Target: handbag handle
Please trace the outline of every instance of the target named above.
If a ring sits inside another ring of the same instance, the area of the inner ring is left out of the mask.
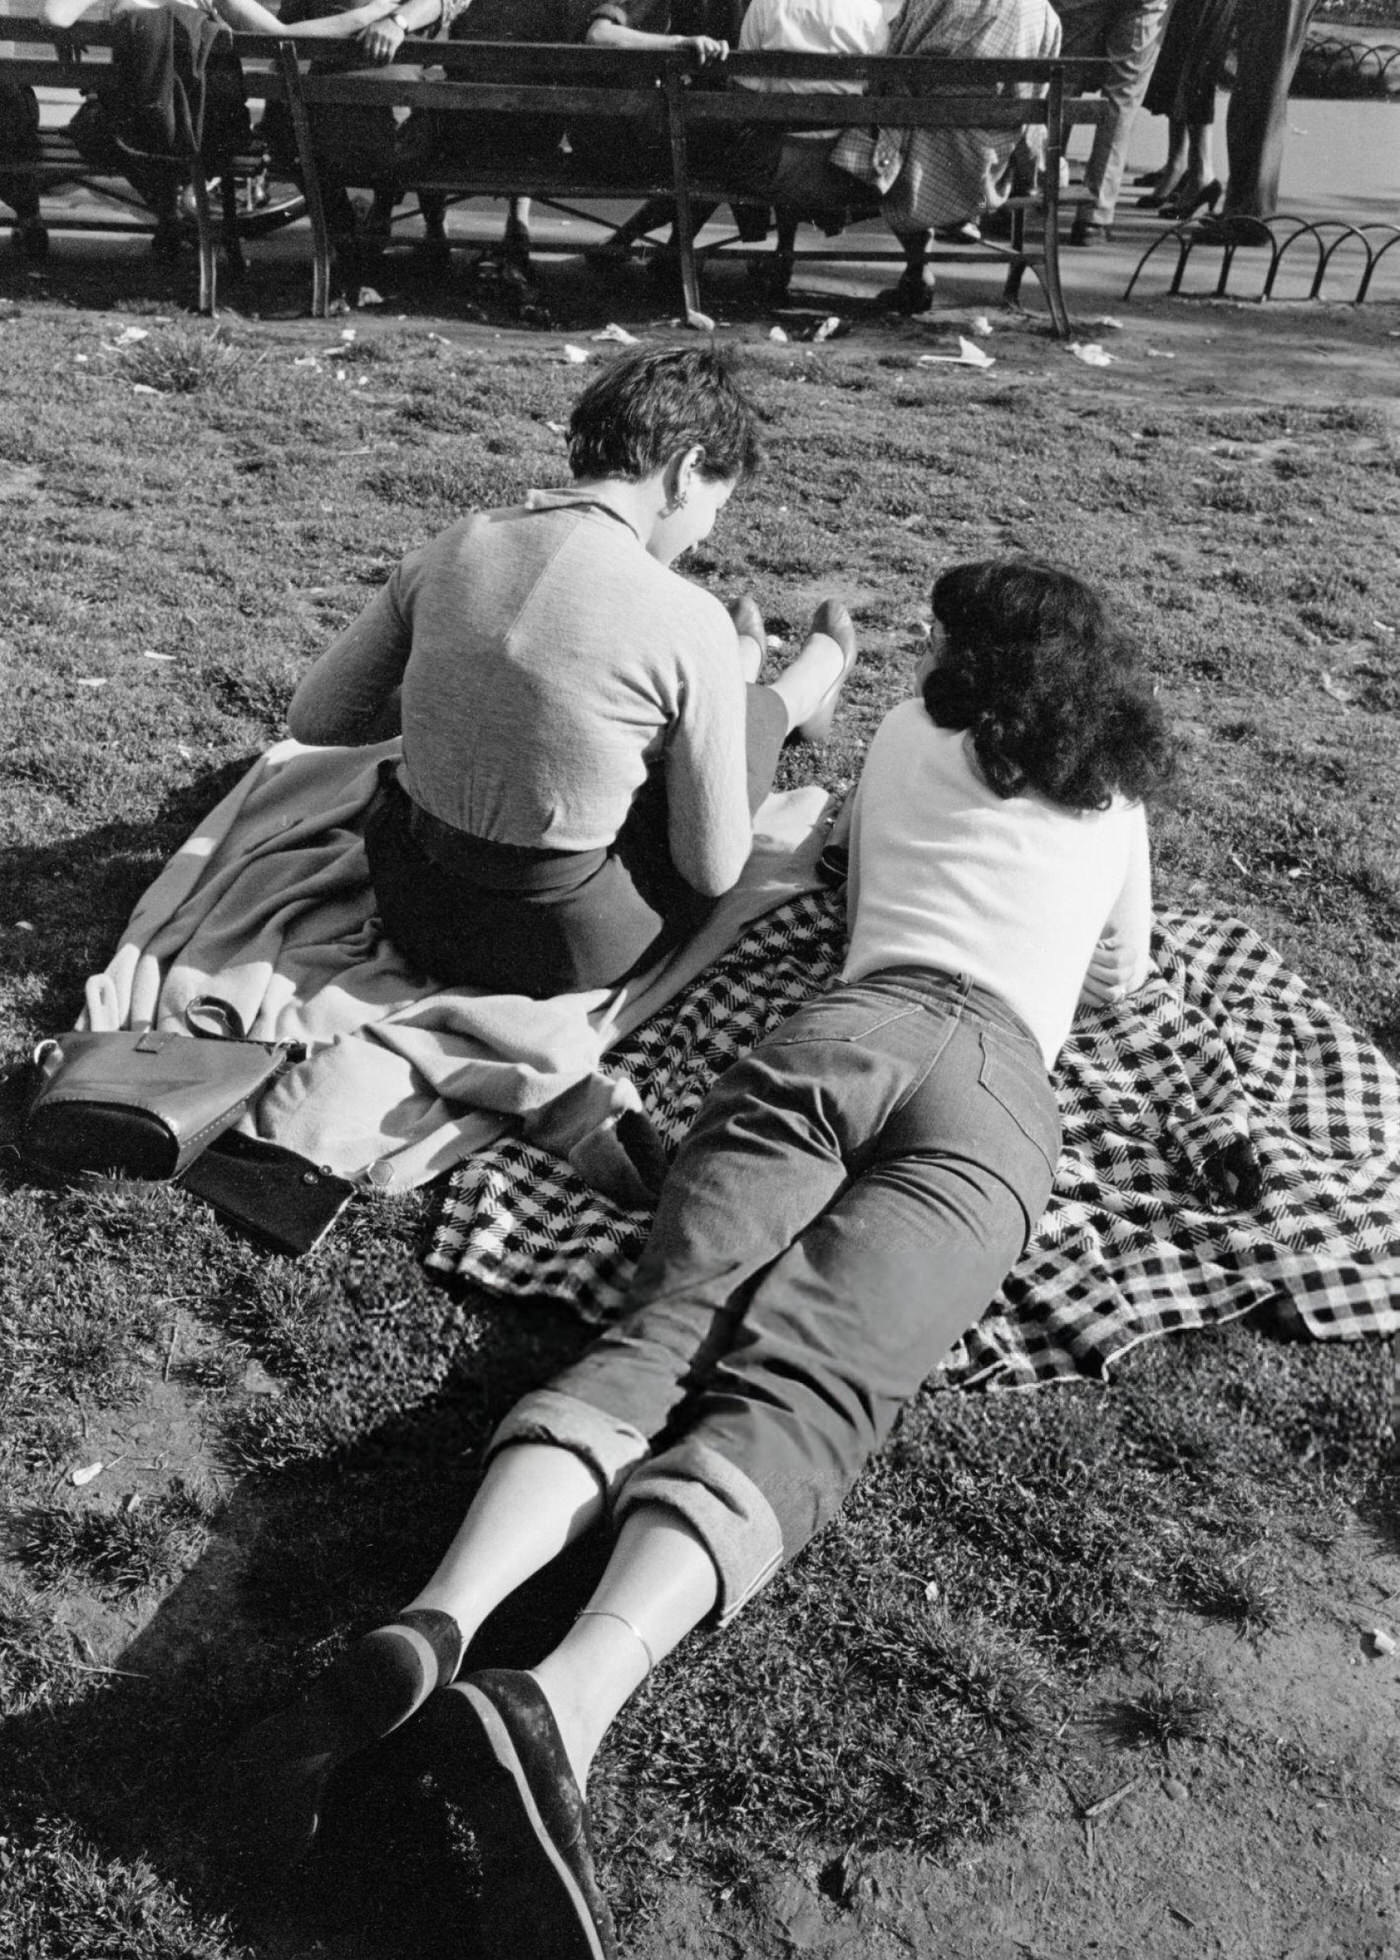
[[[233,1004],[217,996],[200,995],[189,1002],[184,1012],[184,1019],[191,1034],[197,1037],[241,1041],[248,1039],[245,1025],[239,1012]]]

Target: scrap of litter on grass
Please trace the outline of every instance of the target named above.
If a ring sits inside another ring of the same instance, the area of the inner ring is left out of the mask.
[[[971,340],[959,334],[958,339],[959,352],[955,355],[949,354],[929,354],[918,357],[918,364],[948,364],[963,365],[980,369],[990,368],[994,363],[994,357],[989,356]]]
[[[121,331],[112,342],[102,344],[115,350],[121,350],[136,345],[149,337],[149,330],[129,325]]]
[[[147,384],[138,383],[133,385],[132,391],[134,395],[145,396],[156,396],[161,392],[156,388]]]
[[[1369,1637],[1373,1654],[1379,1658],[1393,1654],[1397,1647],[1397,1640],[1384,1629],[1378,1627],[1371,1629]]]
[[[143,651],[143,657],[149,660],[161,662],[172,662],[178,659],[176,655],[147,649]]]
[[[1105,367],[1113,363],[1116,358],[1110,354],[1097,342],[1086,343],[1071,342],[1068,350],[1073,356],[1085,364],[1098,367]]]
[[[1320,676],[1320,686],[1329,696],[1345,707],[1354,706],[1355,696],[1340,685],[1329,672],[1323,671]]]
[[[106,1466],[101,1460],[76,1468],[70,1473],[70,1481],[74,1486],[83,1487],[92,1482],[103,1470]]]
[[[1089,322],[1091,326],[1102,330],[1119,332],[1123,331],[1123,321],[1113,316],[1104,315],[1093,319]]]
[[[593,358],[589,350],[570,343],[564,343],[563,354],[565,362],[571,364],[584,364]]]
[[[372,287],[365,286],[360,288],[358,299],[358,304],[362,307],[367,308],[382,307],[385,303],[384,297]]]
[[[75,677],[75,685],[90,688],[101,688],[109,685],[109,677]]]
[[[1141,1779],[1134,1775],[1101,1798],[1086,1804],[1067,1779],[1063,1779],[1079,1819],[1087,1824],[1105,1815],[1118,1805],[1136,1787]]]
[[[638,337],[634,335],[617,323],[610,323],[590,337],[595,342],[604,342],[630,346],[638,344]]]

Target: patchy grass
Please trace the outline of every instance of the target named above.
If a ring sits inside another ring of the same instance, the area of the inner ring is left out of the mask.
[[[1160,1670],[1139,1689],[1108,1706],[1103,1717],[1104,1725],[1121,1745],[1131,1748],[1151,1748],[1167,1759],[1174,1745],[1203,1743],[1212,1735],[1220,1700],[1219,1692],[1208,1673],[1198,1666],[1185,1671]]]
[[[75,1512],[56,1505],[36,1509],[23,1519],[17,1536],[16,1555],[23,1566],[44,1586],[84,1579],[99,1593],[119,1599],[171,1583],[193,1564],[204,1547],[214,1512],[208,1498],[177,1477],[158,1495],[144,1500],[134,1491],[115,1508],[87,1507]]]
[[[106,1182],[62,1192],[0,1165],[0,1495],[11,1521],[0,1562],[0,1951],[231,1960],[372,1960],[459,1940],[449,1841],[403,1740],[344,1781],[306,1885],[283,1901],[243,1902],[235,1924],[200,1806],[217,1748],[411,1590],[461,1514],[485,1440],[514,1397],[578,1349],[583,1331],[553,1312],[509,1316],[428,1280],[416,1257],[432,1198],[355,1206],[304,1261],[264,1256],[178,1192]],[[676,1951],[662,1916],[667,1888],[685,1879],[742,1901],[770,1870],[813,1866],[822,1899],[839,1900],[848,1853],[941,1855],[1022,1818],[1055,1773],[1074,1775],[1105,1681],[1124,1684],[1114,1744],[1212,1758],[1248,1732],[1181,1656],[1182,1627],[1218,1619],[1268,1649],[1354,1568],[1358,1519],[1393,1505],[1390,1356],[1301,1345],[1250,1324],[1133,1353],[1108,1387],[999,1398],[931,1392],[917,1402],[841,1517],[723,1636],[692,1642],[626,1711],[599,1765],[594,1808],[606,1875],[637,1953]],[[1286,408],[1167,388],[1150,401],[1102,384],[1045,385],[1055,349],[1008,325],[994,375],[917,368],[919,342],[746,348],[773,462],[690,567],[722,596],[752,588],[773,632],[791,641],[828,589],[849,594],[866,646],[829,749],[783,765],[844,786],[885,708],[908,687],[933,573],[949,560],[1023,548],[1080,564],[1105,581],[1139,630],[1188,746],[1179,794],[1154,822],[1162,901],[1239,912],[1393,1055],[1400,1054],[1400,811],[1396,807],[1399,463],[1388,421],[1320,394]],[[102,320],[27,303],[5,315],[0,458],[6,529],[4,797],[0,802],[0,1058],[18,1068],[38,1036],[70,1021],[141,889],[280,723],[299,673],[404,553],[471,502],[500,501],[563,475],[562,423],[577,379],[547,342],[446,342],[412,325],[367,328],[333,355],[327,330],[175,328],[132,310]],[[483,1630],[481,1660],[533,1661],[568,1619],[598,1555],[586,1544]],[[1270,1743],[1269,1776],[1298,1782],[1312,1757]],[[107,352],[128,319],[146,320],[148,339]]]

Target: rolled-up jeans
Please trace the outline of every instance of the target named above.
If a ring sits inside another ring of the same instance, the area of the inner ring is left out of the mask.
[[[597,1471],[619,1519],[641,1505],[661,1505],[682,1517],[709,1550],[719,1578],[718,1617],[722,1624],[832,1516],[903,1408],[959,1335],[980,1317],[1023,1248],[1049,1196],[1059,1145],[1058,1110],[1038,1044],[1005,1001],[962,975],[895,967],[833,990],[803,1007],[715,1084],[668,1174],[651,1234],[632,1282],[627,1314],[547,1387],[524,1397],[495,1432],[491,1449],[528,1441],[553,1443],[579,1454]]]

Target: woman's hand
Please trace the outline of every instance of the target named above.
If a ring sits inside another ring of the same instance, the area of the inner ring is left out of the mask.
[[[1111,929],[1102,936],[1092,954],[1079,997],[1080,1004],[1091,1006],[1114,1004],[1123,1000],[1134,990],[1135,978],[1130,948]]]
[[[728,42],[703,35],[681,36],[681,47],[692,54],[701,67],[726,61],[730,50]]]
[[[406,31],[397,20],[386,14],[365,27],[358,36],[360,45],[371,61],[377,65],[385,65],[393,61],[407,37]]]

